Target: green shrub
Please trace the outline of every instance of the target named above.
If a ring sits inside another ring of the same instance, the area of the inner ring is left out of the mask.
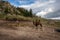
[[[2,13],[0,13],[0,19],[3,19],[5,15]]]
[[[16,21],[17,19],[16,15],[13,15],[10,14],[6,15],[5,19],[9,21]]]

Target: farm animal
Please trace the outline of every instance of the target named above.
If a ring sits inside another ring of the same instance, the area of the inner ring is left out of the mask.
[[[38,28],[38,26],[39,24],[42,30],[42,25],[40,21],[41,20],[37,20],[36,18],[35,22],[33,19],[33,26],[34,24],[37,30]]]

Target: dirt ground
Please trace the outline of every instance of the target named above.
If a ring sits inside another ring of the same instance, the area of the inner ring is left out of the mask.
[[[1,25],[3,25],[1,21],[0,24],[0,36],[0,40],[60,40],[60,32],[56,32],[55,30],[56,29],[51,26],[48,27],[48,26],[43,25],[43,28],[41,30],[39,27],[37,31],[35,28],[36,27],[27,27],[29,26],[23,27],[17,27],[14,29],[9,28],[5,27],[2,27]],[[30,24],[30,23],[29,22],[29,24]]]

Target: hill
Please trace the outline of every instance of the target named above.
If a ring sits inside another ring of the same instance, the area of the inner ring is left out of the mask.
[[[13,21],[19,20],[20,21],[31,21],[36,19],[40,19],[42,23],[48,25],[49,24],[50,26],[50,24],[55,26],[58,25],[60,26],[59,23],[60,25],[60,21],[57,20],[53,21],[55,20],[46,19],[39,17],[35,17],[37,16],[33,15],[32,10],[31,8],[29,11],[23,8],[16,7],[10,4],[9,2],[5,1],[0,1],[0,20],[4,20]]]
[[[17,7],[17,8],[11,5],[9,2],[5,1],[0,1],[0,19],[4,19],[11,20],[18,20],[16,19],[21,20],[25,20],[26,16],[27,17],[32,17],[33,13],[32,15],[32,9],[29,10],[31,11],[25,10],[27,9]],[[27,19],[28,19],[29,18],[27,18]]]

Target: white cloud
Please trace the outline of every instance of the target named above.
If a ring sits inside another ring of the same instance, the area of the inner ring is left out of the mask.
[[[45,2],[40,2],[40,0],[36,0],[38,1],[35,1],[35,3],[28,5],[22,5],[18,6],[21,7],[29,9],[31,8],[34,9],[39,7],[40,9],[40,7],[48,5],[56,1],[50,1],[52,0]]]
[[[49,7],[48,12],[53,12],[53,10],[54,9],[50,8]]]
[[[43,16],[50,12],[53,12],[53,8],[45,8],[47,9],[43,10],[42,11],[37,13],[36,15],[38,16],[45,17]]]
[[[60,17],[57,17],[53,18],[47,18],[49,19],[56,20],[60,20]]]
[[[60,5],[60,0],[47,0],[49,1],[46,0],[44,3],[43,0],[36,0],[35,3],[28,5],[22,5],[18,7],[22,7],[28,9],[32,8],[34,13],[38,13],[35,15],[43,17],[45,17],[43,16],[51,12],[56,12],[54,11],[60,10],[60,6],[59,3]],[[56,17],[56,19],[57,19],[57,18]]]

